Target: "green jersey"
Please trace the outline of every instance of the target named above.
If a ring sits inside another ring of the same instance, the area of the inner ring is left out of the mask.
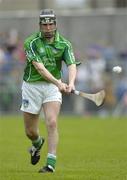
[[[35,61],[43,64],[45,67],[55,78],[60,79],[61,77],[62,60],[63,62],[64,60],[67,65],[76,64],[75,59],[72,48],[71,43],[62,36],[57,32],[56,33],[54,42],[50,44],[46,42],[46,40],[42,37],[41,32],[36,32],[38,33],[35,33],[26,39],[24,43],[24,47],[26,54],[26,59],[27,61],[26,66],[24,72],[23,80],[29,82],[42,81],[46,81],[44,77],[42,77],[35,68],[32,63],[32,61]]]

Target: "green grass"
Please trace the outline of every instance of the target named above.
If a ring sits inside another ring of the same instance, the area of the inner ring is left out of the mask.
[[[32,166],[29,162],[30,161],[29,156],[27,152],[27,148],[31,145],[30,141],[25,137],[24,128],[23,122],[21,117],[11,117],[1,117],[0,120],[0,180],[55,180],[127,180],[127,122],[126,118],[116,119],[101,119],[97,118],[73,117],[59,117],[59,128],[60,140],[58,148],[58,154],[56,172],[53,174],[39,174],[38,171],[45,163],[46,159],[47,147],[46,142],[41,152],[41,160],[36,166]],[[46,132],[44,122],[40,120],[40,130],[42,135],[46,136]]]

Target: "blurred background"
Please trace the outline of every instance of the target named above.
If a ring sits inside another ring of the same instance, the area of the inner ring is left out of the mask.
[[[53,8],[56,12],[58,20],[58,29],[62,35],[72,42],[76,59],[83,63],[78,68],[76,83],[76,89],[90,93],[94,93],[102,89],[106,89],[106,97],[104,105],[102,107],[98,108],[90,101],[74,95],[68,96],[63,96],[63,104],[61,113],[70,115],[69,114],[90,116],[95,115],[103,117],[108,116],[119,116],[127,114],[127,0],[70,0],[72,1],[64,0],[8,0],[0,0],[0,116],[7,114],[20,114],[21,94],[21,86],[24,66],[25,64],[25,55],[23,49],[23,43],[25,38],[39,29],[39,13],[42,8]],[[122,73],[118,74],[114,74],[112,71],[112,67],[119,64],[123,69]],[[63,66],[63,76],[66,81],[67,75],[67,70],[65,66]]]

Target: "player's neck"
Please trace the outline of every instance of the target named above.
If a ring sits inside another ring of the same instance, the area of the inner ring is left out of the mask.
[[[54,42],[54,37],[50,38],[45,38],[46,42],[50,44]]]

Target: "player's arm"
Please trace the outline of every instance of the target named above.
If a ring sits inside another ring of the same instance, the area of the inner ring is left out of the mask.
[[[37,61],[32,61],[32,63],[37,71],[38,71],[39,74],[45,78],[45,79],[54,84],[58,87],[60,91],[62,91],[66,92],[66,91],[68,87],[68,85],[62,82],[60,82],[62,81],[57,79],[44,67],[43,63],[35,62]]]
[[[75,89],[75,85],[76,73],[77,72],[76,67],[77,61],[76,63],[75,59],[71,43],[68,42],[66,47],[65,48],[63,56],[63,58],[65,62],[68,67],[68,83],[69,87],[68,85],[68,90],[67,92],[69,93],[73,90]]]
[[[69,75],[68,79],[69,83],[67,84],[69,84],[68,91],[69,93],[73,90],[75,89],[75,85],[76,73],[77,72],[76,68],[76,64],[72,64],[68,66],[68,77]]]

